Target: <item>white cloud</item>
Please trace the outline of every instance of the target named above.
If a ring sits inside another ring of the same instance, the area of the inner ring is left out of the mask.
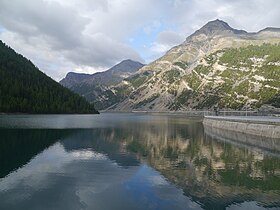
[[[89,69],[106,69],[117,62],[128,58],[140,61],[143,61],[139,54],[128,45],[112,35],[114,33],[112,30],[110,36],[98,30],[92,31],[89,26],[95,22],[101,23],[104,29],[110,28],[110,25],[106,25],[101,21],[97,21],[99,18],[93,19],[89,18],[90,12],[94,12],[99,13],[98,5],[100,5],[101,10],[106,13],[107,7],[102,1],[97,1],[90,6],[98,8],[89,11],[87,7],[84,14],[79,7],[75,8],[77,1],[74,1],[73,4],[61,3],[54,1],[23,1],[19,0],[12,3],[6,0],[0,1],[0,23],[7,31],[1,33],[0,38],[17,51],[29,58],[45,72],[57,80],[62,78],[67,72],[80,67],[92,67]],[[89,5],[89,1],[84,3]]]
[[[171,15],[171,22],[172,22],[180,27],[180,30],[189,35],[191,33],[196,30],[209,21],[219,18],[229,23],[233,27],[239,29],[243,29],[249,31],[258,31],[268,26],[280,27],[280,1],[272,0],[237,0],[233,1],[223,0],[202,0],[204,1],[193,0],[189,1],[185,0],[174,0]]]
[[[42,70],[57,80],[62,78],[68,71],[83,70],[93,72],[102,69],[106,69],[120,61],[128,58],[144,62],[140,54],[147,59],[158,57],[175,45],[180,44],[185,38],[210,20],[219,18],[229,23],[232,27],[249,31],[257,31],[268,26],[280,27],[280,2],[273,0],[238,0],[234,1],[220,0],[207,0],[201,1],[193,0],[113,0],[14,0],[0,0],[0,39],[31,60]],[[149,47],[139,46],[139,42]],[[143,37],[138,35],[143,33]]]
[[[155,42],[152,44],[151,51],[155,52],[159,54],[161,54],[165,52],[171,48],[182,43],[183,42],[185,38],[184,36],[174,32],[170,31],[164,31],[160,33],[159,34]]]

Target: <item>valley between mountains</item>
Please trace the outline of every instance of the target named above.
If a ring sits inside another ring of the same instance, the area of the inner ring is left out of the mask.
[[[162,57],[146,65],[130,60],[125,60],[106,71],[93,74],[83,74],[71,72],[59,83],[84,97],[99,110],[116,111],[130,111],[134,110],[147,111],[206,110],[217,106],[221,109],[232,109],[236,110],[249,109],[257,109],[263,106],[280,108],[280,28],[267,28],[255,33],[250,33],[230,27],[227,23],[220,20],[215,20],[209,22],[191,35],[181,44],[172,48]]]

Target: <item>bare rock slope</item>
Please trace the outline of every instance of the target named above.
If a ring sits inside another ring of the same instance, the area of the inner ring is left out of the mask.
[[[172,48],[162,57],[134,72],[130,72],[125,76],[121,76],[111,82],[112,76],[103,79],[97,75],[84,79],[85,75],[81,75],[73,82],[74,86],[70,87],[74,91],[86,97],[89,101],[94,102],[97,108],[105,110],[124,111],[140,110],[151,111],[187,110],[200,109],[208,109],[214,106],[219,106],[220,108],[233,109],[258,108],[264,104],[268,104],[280,108],[280,29],[276,28],[267,28],[255,33],[247,33],[246,31],[233,29],[227,23],[220,20],[215,20],[209,22],[191,35],[181,44]],[[69,87],[69,85],[63,80],[61,83]]]
[[[255,108],[267,103],[279,106],[280,74],[280,30],[276,28],[267,28],[257,33],[247,33],[246,31],[233,29],[226,23],[220,20],[216,20],[208,23],[185,40],[182,44],[171,49],[162,57],[155,61],[145,66],[133,75],[123,81],[119,84],[111,88],[115,95],[119,95],[122,100],[117,102],[111,107],[103,107],[109,109],[119,111],[142,110],[160,111],[177,110],[207,109],[217,105],[222,108],[240,109],[245,108]]]

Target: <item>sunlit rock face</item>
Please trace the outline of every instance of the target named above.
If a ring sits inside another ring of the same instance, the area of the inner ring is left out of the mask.
[[[246,31],[233,29],[226,23],[220,20],[211,21],[188,37],[182,44],[174,47],[168,51],[165,55],[135,72],[118,82],[105,88],[97,87],[101,90],[96,93],[95,102],[102,110],[127,111],[136,110],[157,111],[208,109],[216,106],[227,109],[241,109],[250,108],[255,109],[264,104],[269,104],[275,107],[280,107],[279,103],[280,57],[280,29],[268,28],[256,33],[247,33]],[[93,101],[89,95],[85,94],[83,95]]]

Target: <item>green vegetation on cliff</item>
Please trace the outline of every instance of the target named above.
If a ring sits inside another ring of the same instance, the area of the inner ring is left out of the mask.
[[[98,113],[94,108],[94,106],[90,104],[82,97],[63,87],[40,71],[31,61],[25,58],[0,41],[0,112],[11,113]]]
[[[201,109],[217,105],[221,108],[225,108],[240,109],[245,106],[248,107],[257,108],[264,104],[270,104],[276,107],[280,107],[279,95],[280,85],[280,45],[266,44],[258,46],[251,45],[246,47],[238,48],[231,48],[217,51],[204,58],[205,63],[198,65],[191,74],[187,75],[183,78],[189,85],[193,92],[196,93],[198,100],[190,99],[193,101],[199,101],[195,104],[195,108]],[[188,97],[183,98],[179,95],[178,99],[180,98],[179,102],[188,105],[190,102]]]

